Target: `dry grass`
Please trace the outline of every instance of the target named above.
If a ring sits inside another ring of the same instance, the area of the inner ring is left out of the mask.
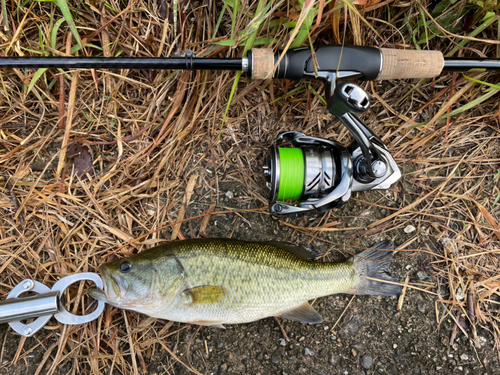
[[[75,272],[96,271],[101,262],[140,251],[168,239],[203,236],[211,217],[232,211],[243,222],[253,215],[267,215],[267,197],[260,171],[264,151],[282,130],[296,130],[348,144],[351,140],[347,131],[328,115],[316,92],[322,93],[321,85],[309,82],[274,82],[267,84],[242,79],[222,128],[221,124],[234,80],[234,72],[112,71],[47,71],[27,93],[36,70],[3,70],[0,79],[0,293],[2,300],[15,284],[28,277],[50,285],[62,277]],[[371,114],[364,116],[367,123],[387,144],[404,172],[403,180],[388,192],[354,195],[353,200],[386,214],[384,219],[371,222],[366,231],[346,226],[334,210],[314,220],[290,219],[282,221],[296,233],[301,232],[327,242],[329,230],[349,231],[350,238],[374,233],[390,238],[410,224],[417,228],[403,246],[432,254],[434,283],[429,289],[439,294],[437,322],[449,316],[475,341],[477,325],[491,331],[500,349],[499,205],[498,174],[500,167],[498,94],[487,99],[479,105],[443,120],[438,117],[483,96],[490,88],[457,75],[445,74],[433,80],[365,84],[373,99]],[[105,3],[96,0],[70,7],[88,55],[168,56],[191,48],[198,55],[236,56],[242,52],[213,44],[230,38],[233,20],[235,35],[248,27],[259,4],[244,2],[234,17],[229,6],[217,27],[222,2],[180,2],[174,30],[173,2],[147,0],[126,4],[112,0]],[[171,354],[169,367],[179,360],[164,339],[179,333],[171,324],[108,308],[100,320],[81,326],[49,327],[29,343],[21,337],[14,357],[5,362],[0,353],[0,368],[9,369],[41,346],[45,354],[36,373],[52,373],[70,363],[74,373],[111,373],[114,368],[124,374],[142,372],[157,349]],[[367,45],[410,48],[426,33],[421,27],[414,39],[410,33],[420,18],[427,17],[416,1],[394,4],[390,1],[368,3],[362,14],[324,9],[322,18],[309,37],[315,43],[332,43],[336,40]],[[77,44],[64,23],[51,41],[52,29],[62,15],[55,3],[30,2],[22,6],[8,1],[8,16],[0,32],[0,52],[4,55],[31,55],[43,49],[49,55],[65,55]],[[301,9],[285,1],[260,27],[257,37],[274,37],[284,45],[293,31],[284,27],[285,17],[297,18]],[[466,44],[465,56],[497,56],[497,21]],[[456,35],[446,35],[421,44],[448,53],[461,39]],[[221,202],[226,191],[221,186],[237,186],[239,195],[228,203]],[[479,79],[496,84],[499,75],[482,74]],[[71,305],[82,311],[86,298]],[[481,25],[480,19],[469,32]]]

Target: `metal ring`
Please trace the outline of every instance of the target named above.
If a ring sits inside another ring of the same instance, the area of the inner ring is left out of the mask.
[[[60,305],[60,312],[54,315],[54,316],[60,323],[72,325],[87,323],[98,318],[105,308],[105,303],[102,301],[98,301],[97,309],[88,315],[75,315],[67,311],[64,306]],[[63,278],[54,284],[52,291],[58,291],[60,296],[71,285],[77,282],[86,280],[95,282],[97,288],[102,289],[103,287],[103,282],[99,275],[89,272],[87,273],[80,273],[68,276]]]
[[[51,292],[50,288],[39,282],[30,279],[27,279],[20,282],[16,287],[15,286],[5,299],[11,299],[18,298],[22,293],[29,292],[35,292],[39,294],[49,293]],[[45,326],[52,316],[52,315],[45,316],[39,317],[36,320],[29,324],[24,324],[19,321],[15,321],[9,322],[9,324],[13,330],[21,335],[28,337],[32,336],[42,328]]]

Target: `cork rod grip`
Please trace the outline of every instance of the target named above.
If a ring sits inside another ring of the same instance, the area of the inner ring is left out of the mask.
[[[441,52],[437,51],[400,50],[384,48],[380,49],[382,57],[382,67],[380,72],[376,79],[378,80],[395,79],[428,78],[432,78],[437,76],[442,72],[444,64],[444,58]]]
[[[274,58],[274,51],[270,48],[264,48],[260,49],[252,49],[252,65],[251,78],[256,80],[260,80],[269,79],[273,78]]]

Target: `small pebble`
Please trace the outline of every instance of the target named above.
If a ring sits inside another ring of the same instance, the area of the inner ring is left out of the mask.
[[[373,363],[373,359],[370,354],[366,354],[362,357],[361,361],[361,365],[366,369],[368,369],[372,367]]]
[[[417,272],[417,276],[420,280],[424,280],[428,278],[428,276],[426,272],[422,271],[419,271]]]
[[[479,336],[477,337],[477,341],[476,343],[479,348],[483,348],[487,343],[487,339],[483,336]]]
[[[335,366],[338,362],[338,357],[331,352],[328,352],[328,362],[331,366]]]
[[[286,340],[284,338],[280,338],[279,341],[280,341],[280,345],[282,346],[286,346]]]
[[[228,199],[232,199],[234,196],[233,192],[229,190],[230,191],[225,192],[227,193],[225,194]]]
[[[461,354],[460,357],[461,360],[464,361],[468,361],[469,359],[469,358],[468,354]]]
[[[412,225],[409,225],[404,228],[404,232],[408,234],[413,232],[417,229]]]
[[[419,311],[422,313],[425,313],[426,311],[426,306],[424,302],[418,302],[417,306]]]
[[[315,355],[315,352],[313,350],[306,347],[304,350],[304,356],[308,356],[311,357]]]
[[[220,365],[218,370],[217,374],[220,375],[226,374],[227,370],[227,366],[228,367],[226,363],[224,363]]]

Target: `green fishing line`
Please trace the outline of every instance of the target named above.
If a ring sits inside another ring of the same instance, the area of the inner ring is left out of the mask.
[[[280,180],[278,190],[278,195],[277,199],[282,200],[290,199],[293,200],[298,200],[302,196],[305,172],[305,166],[303,152],[301,148],[278,148],[280,161]]]

